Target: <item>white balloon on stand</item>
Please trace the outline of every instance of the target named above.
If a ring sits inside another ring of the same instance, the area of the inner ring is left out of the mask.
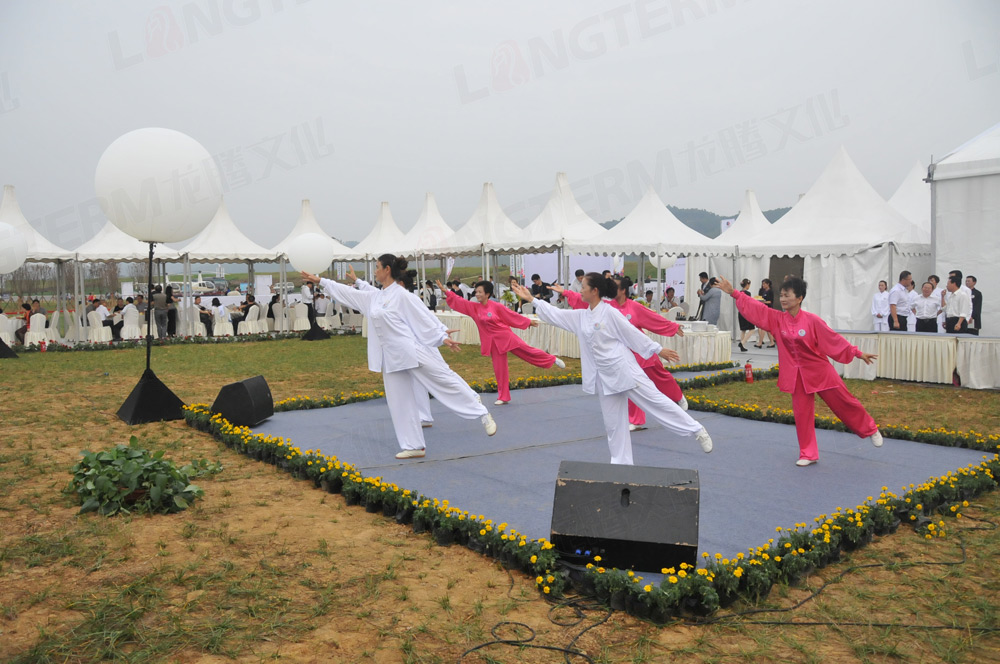
[[[0,223],[0,274],[5,274],[13,272],[22,266],[27,255],[27,243],[22,233],[9,224]]]
[[[679,258],[675,255],[671,256],[659,255],[657,256],[650,256],[649,261],[660,270],[665,270],[673,266]]]
[[[317,275],[329,268],[336,252],[336,245],[333,239],[327,236],[314,233],[304,233],[287,244],[285,253],[290,263],[296,270],[309,272]]]
[[[222,200],[222,186],[217,166],[208,151],[196,141],[183,133],[163,128],[144,128],[127,133],[115,140],[101,156],[96,170],[95,189],[104,213],[115,226],[140,241],[158,243],[183,241],[197,235],[213,218]]]

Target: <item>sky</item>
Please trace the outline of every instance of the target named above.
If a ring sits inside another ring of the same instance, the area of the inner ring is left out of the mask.
[[[541,211],[559,172],[566,172],[582,207],[599,222],[623,217],[651,184],[668,204],[735,215],[747,188],[755,191],[763,209],[792,206],[842,145],[878,192],[888,199],[916,161],[926,166],[1000,121],[1000,3],[993,0],[782,0],[686,0],[503,2],[337,2],[278,0],[97,1],[7,0],[0,4],[0,183],[15,185],[21,209],[37,230],[61,247],[74,250],[106,223],[95,198],[94,171],[105,148],[124,133],[143,127],[167,127],[187,134],[202,144],[221,166],[227,207],[242,232],[263,246],[273,247],[291,230],[307,197],[321,226],[340,241],[361,240],[374,225],[381,201],[389,201],[395,221],[405,232],[417,221],[426,192],[433,192],[446,222],[456,229],[470,217],[488,180],[511,219],[524,227]]]

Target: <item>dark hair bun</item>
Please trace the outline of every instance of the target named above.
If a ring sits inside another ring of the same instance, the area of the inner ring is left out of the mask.
[[[408,264],[407,260],[401,256],[399,256],[394,260],[393,268],[402,272],[406,271]]]

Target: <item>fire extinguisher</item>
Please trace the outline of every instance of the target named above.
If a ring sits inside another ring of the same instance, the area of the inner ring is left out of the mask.
[[[753,368],[750,362],[745,363],[745,383],[754,383]]]
[[[43,338],[40,343],[40,352],[46,352],[47,350],[46,342]]]

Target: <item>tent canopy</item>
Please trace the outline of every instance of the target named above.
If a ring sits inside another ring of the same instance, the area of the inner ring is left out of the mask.
[[[764,233],[771,227],[771,223],[763,213],[753,190],[747,189],[744,198],[739,214],[732,225],[715,238],[715,242],[724,246],[741,246],[753,237]]]
[[[948,155],[932,166],[931,177],[936,181],[948,179],[1000,174],[1000,124],[997,124],[966,143]]]
[[[645,253],[652,255],[674,256],[681,255],[716,255],[732,252],[732,247],[720,246],[707,237],[687,226],[669,211],[651,185],[638,204],[621,222],[584,242],[567,242],[566,249],[572,253],[584,253],[596,255],[621,255]]]
[[[2,201],[0,201],[0,222],[8,224],[20,232],[24,236],[27,246],[26,261],[47,262],[53,262],[73,260],[76,253],[61,248],[48,240],[30,225],[20,209],[16,196],[14,185],[5,185]]]
[[[365,238],[352,249],[348,250],[353,254],[362,258],[370,258],[374,259],[385,253],[391,253],[395,255],[413,256],[413,254],[400,254],[400,248],[407,244],[405,235],[400,230],[393,219],[388,202],[382,201],[379,214],[373,228]]]
[[[925,180],[926,170],[918,160],[910,170],[888,202],[894,208],[929,237],[931,225],[931,207],[930,186]]]
[[[455,232],[451,239],[451,255],[478,255],[485,251],[491,251],[497,248],[509,246],[518,240],[523,232],[504,212],[497,200],[495,190],[492,183],[488,182],[483,185],[482,194],[476,209],[468,221]]]
[[[912,223],[887,203],[862,175],[842,146],[809,190],[790,211],[763,232],[750,238],[740,246],[741,254],[768,256],[849,256],[892,241],[902,253],[913,254],[929,253],[930,234]]]
[[[505,246],[494,246],[489,248],[495,251],[511,253],[538,252],[552,251],[568,244],[585,242],[604,232],[604,228],[590,217],[581,207],[574,196],[565,173],[558,173],[554,191],[542,212],[520,233],[519,237]]]
[[[279,256],[287,253],[287,247],[295,238],[308,233],[315,233],[331,239],[336,248],[331,260],[344,260],[359,257],[356,251],[348,248],[337,241],[319,225],[311,208],[311,203],[309,199],[303,199],[299,218],[289,233],[282,241],[278,243],[270,253]]]
[[[94,236],[75,249],[75,260],[82,262],[106,262],[110,261],[137,262],[147,261],[149,256],[149,244],[130,236],[109,221]],[[160,245],[155,248],[154,258],[163,261],[175,261],[179,259],[178,251],[164,245]]]
[[[423,256],[432,257],[450,254],[451,239],[454,234],[454,230],[445,221],[440,213],[434,195],[428,191],[426,195],[422,211],[415,225],[405,236],[403,244],[395,251],[405,256]]]
[[[279,253],[265,248],[255,243],[242,233],[233,221],[223,200],[210,224],[176,253],[187,254],[190,262],[230,262],[253,261],[269,262],[277,260]]]

